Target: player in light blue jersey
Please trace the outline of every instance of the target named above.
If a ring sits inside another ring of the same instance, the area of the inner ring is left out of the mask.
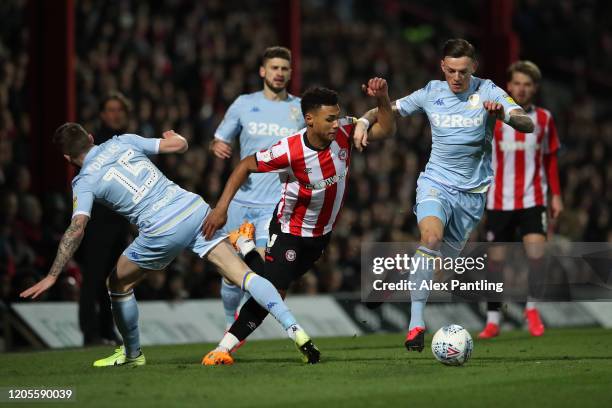
[[[418,112],[426,113],[430,122],[432,135],[432,149],[430,158],[417,183],[416,212],[420,234],[420,245],[413,257],[422,259],[420,266],[409,279],[420,289],[422,281],[431,281],[433,273],[433,262],[426,259],[457,256],[483,215],[487,189],[492,179],[491,156],[494,125],[496,120],[502,120],[520,132],[531,133],[535,125],[524,111],[500,88],[491,81],[472,76],[477,66],[474,47],[464,39],[451,39],[445,43],[440,65],[446,81],[431,81],[426,86],[395,102],[394,109],[397,115],[406,116]],[[405,345],[408,350],[423,351],[425,324],[423,317],[424,309],[430,290],[412,290],[411,295],[411,318]],[[375,119],[375,110],[366,113],[358,125],[354,139],[356,146],[360,149],[367,145],[367,125]]]
[[[54,140],[70,163],[81,168],[73,183],[73,217],[70,225],[62,237],[56,257],[48,275],[35,285],[21,293],[22,298],[35,298],[52,286],[68,261],[81,243],[94,201],[101,202],[125,217],[139,228],[139,235],[120,257],[108,280],[108,285],[115,322],[123,338],[124,345],[111,356],[94,362],[95,367],[119,365],[144,365],[145,359],[140,348],[137,305],[132,288],[151,270],[162,270],[186,247],[219,267],[223,276],[246,291],[263,307],[269,309],[296,344],[309,364],[318,362],[319,352],[298,324],[272,284],[267,280],[250,271],[228,242],[224,233],[219,233],[208,240],[201,233],[202,222],[211,209],[200,196],[184,190],[165,177],[147,157],[161,153],[184,153],[188,147],[185,139],[172,131],[164,132],[163,139],[150,139],[131,134],[117,136],[100,145],[94,145],[92,136],[78,123],[66,123],[57,129]]]
[[[274,46],[266,49],[263,55],[259,73],[263,81],[263,89],[258,92],[241,95],[232,103],[215,133],[215,137],[211,145],[211,151],[218,157],[224,159],[230,158],[232,154],[232,143],[239,137],[240,155],[241,160],[273,145],[281,139],[292,135],[305,126],[299,98],[288,93],[287,87],[291,74],[291,51],[284,47]],[[245,259],[252,268],[262,267],[264,252],[268,237],[268,228],[274,209],[280,198],[281,187],[278,175],[270,173],[255,173],[250,175],[246,183],[240,189],[228,208],[228,220],[223,230],[227,232],[235,231],[245,221],[253,226],[243,226],[244,235],[254,234],[254,242],[257,252],[253,252]],[[221,293],[225,311],[226,324],[228,328],[233,324],[243,294],[238,286],[231,285],[227,280],[223,278]],[[250,241],[236,245],[245,257],[253,247]],[[232,242],[245,239],[233,234],[229,237]]]

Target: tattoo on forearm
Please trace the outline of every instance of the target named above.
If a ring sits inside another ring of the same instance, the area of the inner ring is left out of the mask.
[[[73,256],[80,244],[84,235],[84,226],[83,221],[76,218],[75,217],[65,232],[60,242],[56,257],[50,270],[49,275],[56,277],[61,273],[65,265]]]
[[[532,133],[534,130],[534,125],[532,120],[526,115],[513,115],[509,117],[508,125],[521,132],[526,133]]]

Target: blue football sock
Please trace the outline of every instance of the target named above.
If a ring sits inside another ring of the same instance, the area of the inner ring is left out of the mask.
[[[240,287],[227,282],[222,278],[221,292],[221,296],[223,304],[226,324],[226,331],[234,323],[235,319],[235,315],[237,310],[239,306],[244,293]]]
[[[275,287],[266,279],[250,271],[245,276],[243,282],[243,289],[249,292],[251,296],[256,302],[274,316],[286,331],[290,327],[296,325],[297,321],[282,299]]]
[[[141,354],[140,345],[138,323],[139,314],[136,300],[133,291],[125,293],[111,293],[111,303],[114,320],[121,335],[122,336],[127,357],[134,358]]]
[[[424,316],[424,310],[426,302],[424,301],[419,301],[413,300],[411,303],[411,312],[410,316],[409,331],[416,327],[425,327]]]
[[[434,265],[433,259],[442,255],[439,251],[431,250],[421,245],[414,254],[415,262],[419,261],[419,265],[415,272],[410,275],[409,281],[414,283],[415,290],[411,290],[411,314],[409,331],[416,327],[425,327],[424,316],[424,310],[430,291],[425,288],[421,288],[422,282],[427,281],[429,285],[433,277]]]

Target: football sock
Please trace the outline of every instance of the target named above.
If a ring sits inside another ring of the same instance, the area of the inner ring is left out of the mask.
[[[224,351],[228,352],[234,348],[235,346],[239,344],[240,340],[237,339],[232,333],[228,332],[226,332],[224,336],[215,350],[220,351]]]
[[[297,323],[295,318],[282,299],[276,288],[266,279],[250,271],[245,274],[243,281],[243,289],[249,292],[252,298],[261,306],[274,316],[281,325],[286,330]]]
[[[424,318],[424,309],[430,291],[425,288],[421,288],[422,283],[426,281],[430,283],[433,277],[434,265],[433,259],[442,256],[439,251],[429,249],[421,245],[414,254],[415,262],[418,262],[418,266],[415,272],[410,274],[409,282],[412,282],[415,289],[411,291],[411,314],[409,331],[416,327],[425,327]]]
[[[499,326],[500,322],[500,319],[501,315],[500,311],[493,311],[489,310],[487,313],[487,324],[492,323]]]
[[[410,317],[409,330],[411,330],[417,327],[425,327],[424,318],[423,316],[424,314],[425,301],[411,301],[411,313]]]
[[[241,235],[237,238],[236,244],[239,250],[239,253],[244,257],[250,252],[254,250],[256,247],[254,242],[253,239],[245,237]]]
[[[221,296],[223,305],[226,324],[226,331],[234,323],[235,319],[235,315],[237,310],[239,306],[244,293],[240,287],[231,283],[226,282],[226,280],[222,277],[221,292]]]
[[[126,293],[110,293],[112,310],[114,320],[123,339],[126,355],[129,359],[137,357],[141,354],[140,345],[138,323],[139,312],[136,300],[132,290]]]
[[[244,255],[244,261],[249,267],[253,271],[258,274],[262,274],[264,270],[264,261],[260,254],[255,250],[253,250]]]
[[[303,330],[299,324],[295,324],[286,329],[286,331],[291,340],[295,341],[296,339],[296,332],[302,330]]]
[[[239,341],[246,339],[251,333],[258,328],[268,314],[267,310],[258,305],[252,297],[244,304],[236,321],[228,331],[228,332],[233,334]]]
[[[528,300],[533,300],[542,298],[546,281],[547,269],[547,265],[548,263],[546,257],[541,257],[537,258],[528,258]]]

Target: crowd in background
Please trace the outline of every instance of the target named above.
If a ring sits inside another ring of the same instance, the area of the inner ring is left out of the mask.
[[[191,146],[187,154],[159,157],[156,162],[170,179],[214,204],[237,158],[224,162],[208,154],[208,145],[227,107],[239,94],[262,89],[258,71],[260,53],[268,46],[284,42],[275,27],[279,11],[258,1],[141,1],[103,2],[80,0],[76,2],[76,31],[77,120],[93,133],[99,126],[99,102],[110,91],[119,90],[132,101],[128,131],[147,137],[159,137],[164,129],[173,129],[187,138]],[[612,69],[612,32],[606,24],[609,7],[602,2],[568,0],[545,7],[536,1],[519,1],[514,23],[526,56],[542,66],[545,79],[539,103],[553,111],[563,145],[559,160],[565,210],[553,233],[574,241],[612,241],[610,205],[612,201],[612,162],[605,159],[612,153],[611,82],[600,73]],[[348,114],[360,115],[374,104],[360,93],[360,84],[373,74],[389,80],[392,99],[398,98],[439,77],[439,49],[445,38],[466,37],[478,48],[480,32],[470,17],[479,13],[479,0],[459,3],[437,0],[422,9],[391,0],[382,2],[306,0],[302,2],[302,85],[325,85],[340,92],[342,108]],[[31,194],[28,161],[29,122],[27,104],[27,31],[23,23],[25,0],[1,3],[2,24],[0,33],[0,298],[15,301],[19,292],[46,274],[70,215],[70,192],[60,192],[42,197]],[[293,290],[306,293],[358,290],[361,241],[413,241],[417,239],[416,220],[413,211],[416,178],[428,159],[431,143],[428,121],[421,115],[398,121],[397,136],[370,146],[366,153],[353,155],[349,193],[331,244],[314,271],[306,275]],[[214,268],[186,251],[164,272],[151,273],[136,291],[139,299],[178,299],[218,296],[219,280]],[[46,299],[77,300],[82,271],[74,261]],[[567,37],[569,24],[581,38]]]

